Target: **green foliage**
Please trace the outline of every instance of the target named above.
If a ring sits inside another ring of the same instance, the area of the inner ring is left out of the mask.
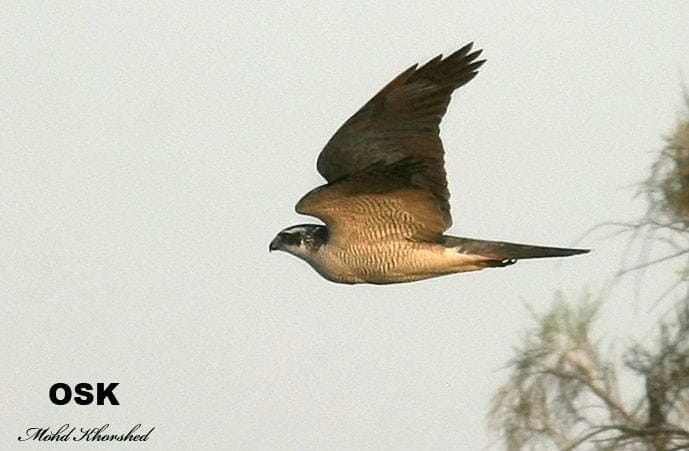
[[[673,133],[665,139],[666,144],[659,154],[651,170],[651,175],[643,185],[642,191],[648,198],[649,209],[647,215],[647,220],[670,227],[686,230],[689,225],[689,96],[686,96],[687,111],[679,120]]]
[[[521,345],[515,349],[516,357],[509,363],[510,377],[494,397],[490,416],[493,427],[497,430],[509,450],[580,450],[651,450],[658,451],[689,450],[689,295],[684,295],[673,319],[658,325],[657,339],[653,345],[637,344],[627,350],[624,360],[616,365],[614,356],[602,353],[600,343],[592,338],[600,304],[586,297],[577,303],[568,303],[558,292],[550,309],[543,314],[532,312],[536,325],[527,332]],[[653,165],[649,179],[641,186],[648,202],[648,209],[641,221],[629,224],[617,223],[632,234],[630,245],[639,238],[648,253],[652,247],[664,248],[665,255],[620,271],[619,275],[648,268],[689,254],[689,93],[686,93],[687,113],[680,121]],[[633,403],[626,403],[620,398],[617,380],[621,372],[638,379],[643,388]],[[654,305],[678,287],[684,287],[689,278],[689,262],[685,262],[683,271],[675,272],[677,281],[655,301]]]
[[[575,304],[568,303],[558,294],[550,310],[541,315],[534,314],[536,325],[529,330],[510,365],[510,377],[494,397],[491,414],[492,424],[501,434],[509,450],[539,449],[640,450],[660,450],[689,449],[689,305],[682,307],[673,321],[661,325],[657,345],[651,350],[638,345],[629,349],[624,368],[631,371],[644,382],[645,390],[633,406],[624,403],[618,393],[616,365],[602,357],[599,344],[590,338],[600,304],[587,298]]]

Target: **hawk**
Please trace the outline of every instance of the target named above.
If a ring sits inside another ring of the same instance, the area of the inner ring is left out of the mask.
[[[386,284],[416,281],[443,275],[511,265],[520,259],[568,256],[585,253],[589,250],[538,246],[443,235],[452,223],[444,162],[444,150],[439,134],[439,125],[454,91],[474,78],[486,60],[477,60],[482,50],[472,51],[472,42],[445,58],[441,54],[420,67],[416,64],[399,74],[340,127],[321,152],[317,161],[317,170],[329,182],[309,192],[295,205],[298,213],[319,218],[325,225],[305,224],[289,227],[279,232],[269,245],[269,250],[282,250],[303,259],[325,278],[333,282],[351,284],[359,283]]]

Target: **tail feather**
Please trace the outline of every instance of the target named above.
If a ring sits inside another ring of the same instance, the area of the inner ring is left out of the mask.
[[[459,237],[445,236],[443,242],[446,247],[455,247],[459,253],[480,255],[491,259],[500,261],[504,260],[557,257],[563,257],[586,253],[590,251],[589,249],[580,249],[538,246],[534,245],[495,241],[482,240]]]

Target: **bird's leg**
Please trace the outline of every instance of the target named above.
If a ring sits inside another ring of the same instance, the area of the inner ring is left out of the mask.
[[[480,263],[486,267],[504,267],[512,265],[516,263],[518,259],[511,258],[510,259],[496,260],[487,260]]]

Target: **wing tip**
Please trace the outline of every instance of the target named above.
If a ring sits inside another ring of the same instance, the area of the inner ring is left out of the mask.
[[[447,85],[452,86],[453,90],[457,89],[475,77],[478,73],[478,69],[485,64],[486,59],[478,59],[484,50],[480,49],[472,51],[474,43],[472,41],[444,58],[442,54],[436,56],[418,68],[410,78],[412,80],[419,78],[426,78],[440,85]]]

